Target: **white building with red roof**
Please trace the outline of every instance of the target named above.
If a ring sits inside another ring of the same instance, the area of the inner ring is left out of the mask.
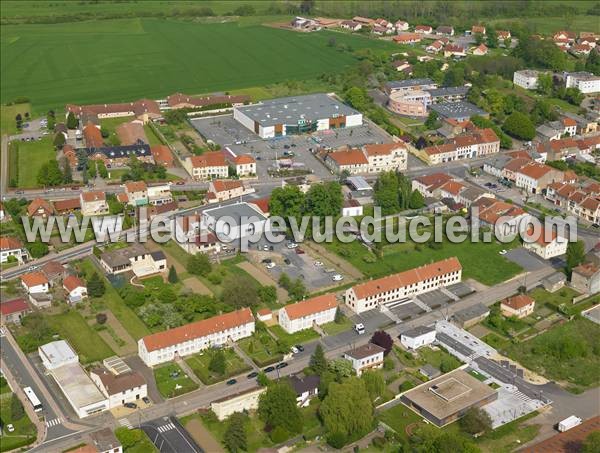
[[[178,216],[174,221],[173,239],[184,251],[194,255],[198,253],[212,254],[221,252],[221,244],[214,233],[201,227],[201,220],[199,215]]]
[[[49,281],[43,273],[38,271],[24,274],[21,277],[22,286],[26,289],[29,294],[40,293],[48,293],[50,285]]]
[[[535,300],[526,294],[521,294],[509,297],[501,302],[500,309],[503,315],[507,317],[512,317],[523,318],[533,313],[535,306]]]
[[[105,192],[99,191],[91,191],[87,192],[80,192],[80,200],[81,212],[83,216],[105,215],[109,213],[109,209],[108,204],[106,198]]]
[[[184,162],[184,166],[192,177],[197,180],[204,180],[216,178],[228,178],[228,166],[223,153],[221,152],[208,152],[201,155],[188,157]]]
[[[79,302],[88,297],[87,291],[87,287],[83,281],[78,277],[74,275],[69,275],[64,279],[63,283],[63,287],[68,297],[68,301],[73,304]]]
[[[8,261],[10,257],[14,257],[19,263],[23,263],[23,262],[28,260],[29,256],[27,249],[23,245],[21,241],[17,238],[9,236],[2,236],[0,239],[0,263],[4,263]]]
[[[530,243],[525,236],[523,244],[524,248],[533,252],[544,259],[548,259],[563,255],[567,252],[568,241],[566,238],[559,236],[554,232],[550,230],[545,230],[543,227],[539,229],[539,235],[535,235],[536,231],[530,229],[528,233],[531,241]]]
[[[278,319],[279,323],[284,330],[289,333],[294,333],[303,330],[312,328],[315,325],[321,325],[334,321],[338,305],[336,299],[335,294],[329,293],[288,305],[280,309],[278,313]]]
[[[408,152],[404,143],[396,142],[392,143],[364,145],[363,150],[368,162],[368,173],[380,173],[386,171],[403,171],[407,169],[407,156]]]
[[[210,182],[206,197],[207,201],[210,203],[216,203],[226,201],[246,195],[255,192],[255,189],[239,180],[226,180],[218,179]]]
[[[235,156],[231,159],[232,163],[235,167],[236,175],[239,177],[255,177],[257,173],[256,166],[256,160],[251,155],[247,154],[243,154]]]
[[[358,284],[345,291],[345,302],[350,309],[359,314],[366,311],[377,308],[382,304],[393,302],[428,292],[433,290],[460,282],[462,278],[462,267],[456,256],[440,261],[378,279]]]
[[[531,193],[541,193],[551,183],[563,181],[564,175],[561,171],[547,165],[535,162],[531,162],[518,169],[515,173],[516,177],[515,184],[518,188],[522,188]]]
[[[334,172],[337,173],[347,172],[350,174],[364,174],[368,173],[368,167],[369,161],[363,152],[358,149],[347,149],[349,150],[334,151],[327,154],[324,159],[325,164]]]
[[[172,361],[179,357],[183,357],[200,352],[211,347],[223,345],[230,341],[234,341],[251,336],[255,330],[255,320],[250,308],[245,308],[217,316],[146,336],[138,340],[138,354],[147,366],[152,367],[162,363]]]
[[[8,301],[0,303],[0,312],[2,324],[11,323],[20,324],[22,317],[31,312],[31,309],[24,298],[18,298]]]

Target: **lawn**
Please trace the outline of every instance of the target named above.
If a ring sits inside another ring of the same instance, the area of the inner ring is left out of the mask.
[[[460,366],[461,362],[459,361],[453,356],[447,352],[441,349],[434,350],[428,347],[424,347],[419,349],[418,353],[422,360],[438,369],[442,369],[442,363],[445,363],[443,372],[448,372]]]
[[[172,398],[192,391],[198,388],[198,385],[175,363],[170,363],[154,369],[154,376],[159,391],[164,398]],[[179,373],[175,378],[171,376],[172,373]]]
[[[105,294],[102,296],[101,301],[114,315],[133,338],[137,340],[151,333],[147,327],[134,311],[127,307],[114,287],[110,283],[108,280],[104,279],[106,290]],[[102,273],[97,269],[89,259],[84,259],[79,266],[88,278],[95,271],[104,278]]]
[[[348,318],[344,316],[341,322],[331,322],[320,326],[326,333],[326,334],[331,336],[336,335],[345,331],[350,330],[353,326],[352,321]]]
[[[567,383],[574,392],[597,386],[600,381],[598,373],[600,366],[600,326],[584,318],[567,322],[533,338],[527,341],[508,345],[505,350],[507,356],[518,362],[522,365],[550,379]]]
[[[378,419],[396,431],[402,440],[408,441],[408,436],[406,432],[406,427],[415,423],[422,424],[422,417],[418,415],[403,404],[399,404],[378,414]]]
[[[17,151],[16,165],[18,174],[14,176],[14,164],[9,166],[10,172],[9,179],[15,179],[19,188],[31,188],[38,187],[37,176],[40,169],[45,163],[56,158],[56,152],[54,149],[51,136],[47,136],[38,141],[18,142],[16,147],[11,147],[11,153]]]
[[[269,327],[269,330],[277,336],[279,340],[290,346],[297,344],[301,344],[309,342],[319,338],[319,334],[314,330],[312,328],[299,331],[295,333],[291,334],[287,333],[280,325],[276,325]]]
[[[83,364],[100,361],[115,354],[112,350],[98,334],[95,330],[90,327],[80,313],[75,310],[69,310],[68,312],[56,315],[49,316],[48,321],[53,330],[57,331],[62,338],[66,339],[79,355],[79,361]]]
[[[3,393],[0,397],[0,418],[2,421],[2,434],[0,442],[0,451],[7,451],[28,445],[35,441],[36,437],[36,428],[25,413],[23,417],[19,419],[15,419],[12,413],[11,402],[11,398],[18,398],[12,393]],[[15,431],[10,434],[6,429],[7,424],[13,424]]]
[[[56,24],[32,24],[4,25],[0,31],[3,74],[0,87],[1,102],[6,102],[25,93],[30,99],[35,111],[44,112],[50,108],[59,109],[66,103],[98,103],[131,101],[143,97],[156,99],[179,91],[192,94],[261,86],[280,82],[313,79],[324,73],[340,72],[357,61],[353,55],[328,45],[329,38],[334,37],[338,45],[345,44],[354,49],[368,48],[398,50],[397,46],[390,42],[328,31],[313,33],[297,33],[270,27],[231,22],[227,23],[206,23],[148,18],[134,18],[93,22],[81,21]],[[66,54],[57,53],[55,49],[66,49]],[[64,58],[68,59],[69,65],[64,64]]]
[[[461,243],[442,242],[440,249],[434,249],[426,245],[417,245],[412,242],[398,243],[384,246],[384,257],[373,262],[368,262],[363,259],[366,255],[370,255],[366,247],[355,241],[345,244],[338,242],[327,243],[326,246],[359,269],[367,277],[376,278],[410,269],[454,256],[458,258],[463,267],[462,280],[472,278],[486,285],[494,285],[504,281],[518,274],[523,269],[499,254],[500,250],[512,248],[518,244],[485,243],[481,242],[472,243],[468,240]]]
[[[137,436],[139,440],[133,445],[123,450],[126,453],[149,453],[160,452],[155,446],[150,439],[142,429],[136,429],[130,430],[126,427],[122,427],[115,430],[115,435],[123,444],[123,437],[129,439],[131,435]]]
[[[550,308],[557,309],[562,304],[572,304],[572,300],[580,294],[573,289],[565,287],[555,292],[551,293],[542,288],[537,288],[530,292],[530,296],[536,301],[536,305],[546,305]]]
[[[0,135],[9,134],[7,135],[12,135],[17,133],[16,123],[15,119],[16,115],[20,113],[24,120],[25,116],[25,113],[31,111],[31,107],[29,103],[21,103],[23,104],[3,105],[0,106]]]
[[[238,346],[252,359],[257,366],[263,367],[279,361],[283,358],[282,354],[278,352],[278,346],[276,342],[268,332],[264,331],[262,332],[258,331],[251,337],[245,338],[237,342]]]
[[[212,357],[218,351],[208,350],[201,354],[195,354],[185,359],[188,366],[193,370],[196,375],[204,384],[208,385],[216,383],[226,379],[226,378],[240,374],[251,369],[235,352],[232,348],[221,349],[225,355],[226,363],[225,374],[219,374],[209,369]]]

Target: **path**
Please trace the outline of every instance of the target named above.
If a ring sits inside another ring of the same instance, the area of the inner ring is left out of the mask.
[[[256,371],[260,371],[259,367],[255,364],[252,360],[235,341],[230,341],[230,344],[233,348],[237,355],[241,357],[246,364]]]
[[[261,285],[266,286],[275,286],[277,291],[277,298],[280,303],[285,303],[289,298],[288,292],[283,288],[281,288],[275,280],[267,272],[248,261],[245,261],[237,264],[238,267],[245,271],[258,281]]]
[[[124,356],[137,353],[138,348],[137,343],[133,337],[128,332],[121,323],[110,310],[104,312],[107,316],[106,324],[112,328],[116,336],[122,340],[125,344],[119,346],[110,333],[111,332],[103,331],[99,331],[100,336],[105,340],[117,355]]]
[[[345,260],[333,253],[328,250],[323,246],[319,244],[310,241],[306,241],[302,243],[303,247],[310,249],[319,256],[323,259],[328,261],[339,267],[342,272],[347,275],[354,279],[359,280],[363,278],[362,272]]]
[[[178,357],[175,361],[177,365],[181,366],[180,367],[190,378],[194,382],[200,386],[203,387],[204,385],[200,379],[198,378],[194,372],[188,365],[181,357]]]
[[[194,440],[204,451],[214,453],[225,453],[219,442],[214,438],[212,434],[203,424],[199,419],[192,419],[185,425],[185,429],[187,430]]]

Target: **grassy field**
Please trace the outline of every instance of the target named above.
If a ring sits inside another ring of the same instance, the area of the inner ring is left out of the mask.
[[[172,398],[194,390],[198,388],[198,386],[176,363],[170,363],[154,369],[154,376],[159,391],[164,398]],[[171,373],[178,373],[178,377],[171,377]]]
[[[53,146],[51,136],[45,136],[42,140],[29,142],[17,142],[17,146],[11,148],[11,151],[18,148],[17,158],[10,157],[9,171],[10,171],[9,179],[16,179],[18,188],[33,188],[39,186],[37,182],[37,176],[40,169],[47,162],[56,158],[56,152]],[[18,176],[14,176],[15,167],[15,163]]]
[[[20,113],[24,119],[24,114],[31,111],[31,107],[29,103],[25,103],[21,104],[16,104],[8,106],[4,105],[0,106],[0,135],[8,134],[11,135],[17,133],[16,124],[15,119],[16,115]]]
[[[324,73],[339,72],[357,61],[354,56],[327,45],[332,35],[338,44],[347,44],[353,49],[365,48],[398,49],[393,43],[326,31],[305,34],[256,25],[244,26],[237,23],[212,24],[153,19],[101,20],[95,23],[77,22],[62,24],[6,25],[0,30],[3,74],[0,87],[2,103],[24,94],[30,98],[35,111],[44,112],[50,108],[61,108],[66,102],[79,103],[127,101],[143,97],[155,98],[179,91],[191,94],[265,85],[290,80],[297,81],[314,78]],[[65,53],[58,53],[54,49],[65,49]]]
[[[281,360],[283,356],[279,352],[278,354],[277,344],[268,332],[256,332],[252,337],[241,339],[237,343],[241,348],[259,367],[263,367]]]
[[[79,355],[80,363],[89,363],[102,360],[115,354],[111,349],[98,334],[98,333],[89,326],[79,312],[72,310],[65,313],[48,317],[48,321],[52,328],[59,332],[60,336],[67,340]]]
[[[150,439],[143,430],[139,429],[134,429],[130,431],[127,427],[122,427],[115,430],[115,435],[122,443],[124,439],[129,439],[132,434],[136,436],[139,440],[129,447],[123,450],[124,452],[129,453],[149,453],[160,452],[155,446]]]
[[[216,351],[208,351],[201,354],[195,354],[185,359],[185,361],[203,383],[208,385],[216,383],[226,379],[226,378],[240,374],[250,369],[250,367],[244,362],[242,358],[237,355],[232,348],[223,349],[226,361],[226,366],[225,373],[221,375],[210,370],[209,367],[212,356]]]
[[[422,418],[403,404],[399,404],[389,409],[384,411],[379,414],[378,419],[396,431],[400,438],[407,442],[409,436],[406,432],[406,427],[413,424],[422,424]]]
[[[374,262],[367,262],[363,258],[369,254],[367,248],[357,241],[344,244],[340,242],[336,242],[325,244],[328,248],[350,262],[368,277],[378,277],[406,270],[450,257],[457,256],[463,267],[463,279],[473,278],[486,285],[494,285],[517,275],[521,270],[520,266],[509,261],[498,253],[502,250],[511,248],[511,244],[489,243],[472,243],[468,240],[461,243],[444,242],[441,248],[434,249],[424,245],[419,246],[411,242],[393,244],[384,247],[384,254],[382,259],[378,259]]]
[[[18,397],[12,393],[5,393],[0,396],[0,418],[2,421],[2,428],[3,430],[0,442],[0,452],[7,451],[23,447],[35,441],[36,435],[36,428],[26,414],[20,419],[15,419],[12,413],[11,406],[11,399]],[[7,432],[6,425],[13,424],[15,430],[11,433]]]
[[[302,330],[292,334],[287,333],[280,325],[275,325],[269,328],[278,338],[280,340],[291,346],[296,344],[300,344],[308,342],[319,338],[319,334],[313,329],[308,329]]]
[[[587,319],[576,319],[554,328],[530,340],[506,346],[506,354],[524,366],[550,379],[565,382],[575,391],[597,386],[599,382],[598,369],[600,369],[600,327]]]

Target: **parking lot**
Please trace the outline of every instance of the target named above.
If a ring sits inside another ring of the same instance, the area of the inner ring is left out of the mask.
[[[268,170],[278,169],[278,160],[287,159],[286,165],[291,165],[291,169],[306,170],[320,178],[331,176],[330,170],[323,165],[311,152],[321,146],[335,149],[344,146],[359,147],[366,144],[383,143],[391,142],[391,138],[384,132],[369,123],[345,129],[319,131],[311,134],[283,136],[270,139],[262,139],[239,123],[230,115],[223,115],[213,117],[192,119],[191,122],[195,129],[206,139],[214,142],[230,150],[237,155],[242,154],[251,154],[257,161],[257,175],[260,179],[269,177]]]

